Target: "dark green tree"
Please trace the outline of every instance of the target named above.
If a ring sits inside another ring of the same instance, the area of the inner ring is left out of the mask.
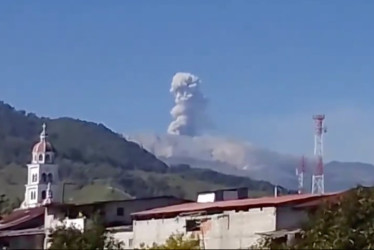
[[[152,246],[145,246],[143,243],[140,247],[140,249],[145,250],[172,249],[202,249],[200,246],[200,242],[199,238],[193,235],[188,236],[190,237],[183,235],[185,234],[172,234],[165,242],[164,244],[159,244],[153,243]]]
[[[0,216],[3,216],[10,213],[14,208],[19,207],[20,203],[16,200],[15,201],[11,201],[5,194],[1,194],[0,197]]]
[[[113,238],[113,236],[108,233],[102,225],[95,223],[93,226],[83,231],[80,230],[74,227],[67,227],[64,225],[58,227],[51,232],[51,236],[49,240],[50,245],[49,249],[72,249],[87,249],[91,250],[112,249],[124,249],[124,243]]]
[[[370,188],[360,186],[347,192],[334,200],[327,201],[324,205],[320,207],[315,214],[311,216],[309,222],[302,232],[302,237],[290,246],[282,244],[278,244],[270,239],[264,239],[257,248],[286,249],[374,249],[374,188]]]

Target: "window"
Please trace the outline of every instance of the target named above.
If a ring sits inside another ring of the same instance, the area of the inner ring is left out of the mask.
[[[188,232],[195,231],[199,231],[200,229],[200,225],[201,221],[199,220],[186,220],[186,231]]]
[[[35,182],[37,182],[38,178],[37,179],[37,174],[35,173],[33,174],[32,175],[32,180],[33,184]]]
[[[47,178],[48,182],[52,183],[53,181],[53,175],[50,173],[49,173]]]
[[[117,216],[124,216],[124,208],[122,207],[118,207],[117,210]]]
[[[46,154],[45,157],[45,162],[48,163],[51,161],[51,158],[49,154]]]
[[[43,200],[46,199],[46,192],[44,189],[41,193],[41,197]]]
[[[42,173],[41,177],[41,181],[42,183],[46,183],[47,179],[47,175],[44,173]]]
[[[39,161],[43,161],[43,155],[41,153],[39,156]]]
[[[35,191],[31,191],[30,194],[30,198],[31,200],[35,200],[36,198],[36,192]]]

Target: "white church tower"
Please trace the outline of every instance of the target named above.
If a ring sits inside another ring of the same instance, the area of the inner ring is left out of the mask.
[[[31,208],[54,202],[61,202],[60,182],[58,174],[58,166],[55,162],[55,152],[51,144],[47,140],[46,125],[43,123],[43,129],[40,135],[40,141],[33,147],[31,163],[27,165],[28,171],[27,183],[25,186],[25,195],[23,203],[21,204],[21,208]]]

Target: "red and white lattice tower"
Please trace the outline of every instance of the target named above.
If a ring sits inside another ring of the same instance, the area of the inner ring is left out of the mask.
[[[297,166],[296,170],[296,174],[298,182],[298,193],[300,194],[304,193],[304,182],[305,164],[305,160],[304,156],[302,156],[301,161],[299,166]]]
[[[314,115],[313,118],[315,122],[315,137],[314,154],[316,158],[317,162],[317,164],[314,172],[312,178],[312,194],[323,194],[324,192],[324,176],[323,155],[323,134],[326,133],[326,128],[325,128],[323,123],[325,118],[325,115]]]

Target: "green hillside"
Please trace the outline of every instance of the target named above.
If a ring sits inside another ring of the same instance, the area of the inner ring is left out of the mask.
[[[256,195],[273,192],[273,185],[264,181],[256,181],[249,178],[226,175],[209,170],[195,169],[185,166],[169,167],[150,153],[141,148],[135,143],[126,140],[118,134],[111,131],[103,125],[69,118],[50,119],[38,117],[34,114],[16,110],[7,104],[0,102],[0,192],[5,194],[12,199],[23,198],[24,186],[26,179],[26,165],[30,160],[32,146],[39,140],[39,135],[43,121],[48,124],[49,139],[57,151],[57,160],[60,165],[60,175],[63,180],[72,184],[65,186],[65,201],[76,202],[87,202],[95,200],[117,199],[127,197],[142,197],[158,195],[173,195],[186,198],[194,199],[197,191],[238,186],[246,186],[250,188],[251,194]]]

